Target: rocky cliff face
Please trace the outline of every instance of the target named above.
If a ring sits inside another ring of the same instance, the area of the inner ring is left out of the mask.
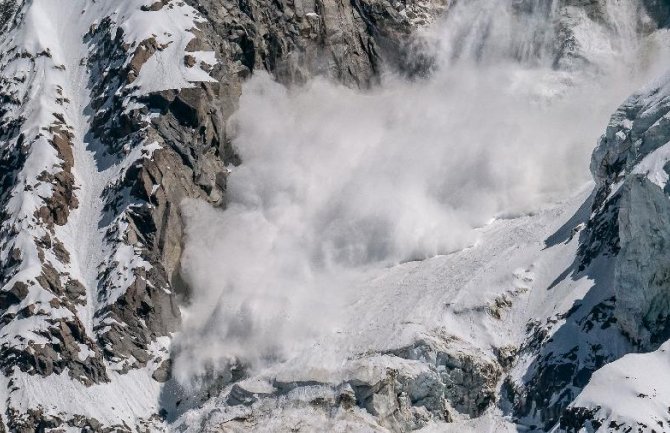
[[[115,376],[141,370],[155,379],[154,389],[169,375],[168,336],[180,327],[179,297],[188,297],[188,290],[178,275],[183,229],[179,206],[184,198],[198,198],[217,206],[225,206],[226,164],[240,164],[226,133],[227,120],[235,109],[242,83],[254,70],[266,70],[288,85],[321,74],[353,86],[369,87],[386,65],[416,72],[403,61],[411,33],[446,8],[446,1],[395,3],[380,1],[195,2],[191,5],[169,1],[108,3],[74,1],[60,6],[46,2],[2,2],[4,37],[2,43],[2,140],[0,164],[1,243],[0,254],[1,365],[7,381],[7,407],[1,418],[8,429],[24,431],[67,424],[98,429],[99,423],[78,410],[54,407],[26,395],[29,389],[12,385],[16,380],[39,383],[39,377],[56,377],[88,387],[113,382]],[[159,413],[155,401],[125,419],[108,416],[110,426]]]
[[[607,240],[611,252],[616,255],[615,274],[615,293],[618,301],[615,314],[622,328],[636,344],[645,349],[654,349],[668,338],[667,308],[667,279],[664,267],[664,246],[668,240],[665,230],[665,219],[667,215],[667,181],[665,148],[670,134],[668,115],[670,108],[666,83],[662,80],[650,88],[629,98],[613,117],[593,156],[591,165],[597,184],[598,202],[594,205],[595,213],[594,218],[607,218],[614,229]]]
[[[228,128],[244,83],[256,71],[266,71],[287,87],[320,75],[356,89],[374,86],[386,70],[413,79],[431,74],[434,59],[420,49],[414,32],[448,12],[449,0],[293,0],[119,1],[74,0],[64,3],[7,0],[0,2],[0,253],[0,394],[5,402],[0,415],[0,431],[201,431],[206,427],[231,431],[347,429],[357,431],[411,431],[437,423],[468,422],[502,414],[531,429],[599,428],[609,415],[596,414],[593,404],[573,403],[594,372],[629,352],[655,350],[670,337],[667,257],[668,155],[670,98],[664,81],[631,98],[617,111],[594,154],[592,168],[596,183],[590,217],[581,209],[571,221],[564,212],[529,220],[537,243],[563,224],[573,233],[563,246],[545,245],[575,259],[568,272],[553,282],[534,282],[530,271],[514,274],[514,287],[468,305],[446,305],[444,314],[456,323],[483,323],[485,327],[504,328],[522,320],[525,331],[521,339],[499,339],[490,344],[471,341],[445,326],[392,345],[363,350],[347,361],[338,376],[279,372],[266,377],[249,377],[242,367],[193,396],[171,379],[170,338],[181,326],[180,303],[188,301],[189,287],[180,275],[184,228],[180,207],[184,199],[197,199],[225,209],[228,168],[243,163],[235,151]],[[597,53],[580,30],[587,20],[615,29],[605,1],[513,2],[516,14],[551,13],[555,43],[549,53],[557,70],[591,66]],[[558,288],[573,307],[530,318],[520,309],[530,285]],[[670,10],[665,2],[649,0],[633,5],[643,12],[634,31],[649,33],[668,24]],[[472,255],[446,259],[445,269],[464,263],[484,263],[493,250],[475,249]],[[597,282],[582,300],[570,295],[587,276]],[[494,229],[491,235],[501,245],[510,241]],[[500,227],[500,231],[523,231],[520,225]],[[464,277],[457,283],[466,288],[472,282]]]
[[[668,287],[665,275],[665,254],[667,206],[667,158],[665,148],[670,140],[667,117],[670,107],[668,96],[668,77],[665,76],[625,101],[613,116],[592,157],[591,169],[596,181],[592,211],[581,247],[581,266],[589,268],[594,261],[605,260],[608,277],[598,276],[603,282],[603,289],[609,298],[593,319],[596,325],[613,329],[612,334],[619,334],[618,350],[627,347],[624,352],[640,352],[644,354],[627,355],[594,372],[585,388],[561,415],[559,431],[576,431],[583,428],[599,431],[663,431],[667,429],[667,408],[658,406],[667,401],[665,386],[656,386],[664,381],[662,372],[668,360],[664,349],[667,338],[667,305]],[[605,355],[601,342],[601,361],[611,362],[625,354],[610,347]],[[608,386],[617,390],[613,393],[606,391]]]

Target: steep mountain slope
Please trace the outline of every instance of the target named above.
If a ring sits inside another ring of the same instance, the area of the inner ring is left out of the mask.
[[[99,402],[105,392],[133,401],[135,392],[124,392],[113,378],[134,368],[157,364],[167,349],[158,339],[177,329],[179,314],[173,292],[164,277],[146,257],[149,251],[132,238],[133,216],[149,205],[130,193],[129,175],[161,146],[146,128],[150,113],[133,102],[146,94],[140,67],[153,75],[162,73],[172,81],[145,79],[158,87],[188,85],[189,81],[213,80],[202,70],[186,68],[177,61],[157,63],[159,57],[174,58],[189,42],[187,29],[195,26],[195,11],[185,6],[155,10],[157,27],[149,27],[147,19],[136,12],[138,4],[106,5],[75,1],[64,7],[52,2],[31,2],[14,6],[3,43],[3,120],[5,139],[3,143],[3,180],[2,267],[3,295],[2,364],[6,379],[6,426],[11,430],[73,421],[58,394],[109,382],[109,391],[92,391]],[[122,416],[106,412],[102,403],[76,423],[97,424],[89,416],[112,425],[135,421],[137,415],[149,419],[156,410],[152,402],[128,406]],[[161,48],[149,63],[146,53]],[[147,375],[145,387],[158,388]],[[52,383],[37,380],[40,376],[51,377]]]
[[[235,380],[200,408],[186,411],[174,424],[178,432],[217,429],[224,431],[553,431],[666,431],[668,427],[668,403],[664,380],[667,361],[663,321],[666,309],[662,300],[668,290],[661,273],[663,248],[666,157],[663,148],[670,139],[665,123],[667,115],[667,79],[663,79],[628,99],[616,112],[593,155],[592,171],[597,184],[590,196],[591,184],[570,200],[550,206],[537,213],[509,219],[500,218],[478,230],[478,241],[472,247],[450,254],[364,272],[353,284],[352,295],[333,334],[324,334],[280,362],[258,369],[244,380]],[[635,335],[628,324],[635,324]]]
[[[178,277],[182,227],[179,205],[184,197],[199,198],[217,206],[222,204],[227,170],[223,164],[238,161],[225,134],[225,121],[235,108],[240,83],[253,69],[285,70],[306,44],[312,44],[326,72],[349,82],[368,83],[381,66],[375,38],[384,27],[370,22],[371,16],[390,25],[384,40],[391,42],[413,29],[409,18],[376,2],[345,6],[331,2],[284,4],[211,2],[199,11],[183,3],[160,1],[148,5],[141,1],[99,2],[82,0],[59,3],[45,1],[3,2],[1,192],[2,213],[0,263],[2,326],[1,351],[6,407],[2,414],[3,424],[11,431],[63,426],[98,429],[103,425],[126,429],[159,420],[159,390],[168,368],[168,336],[179,328],[180,316],[176,295],[185,291]],[[420,22],[441,6],[417,4],[413,19]],[[308,72],[311,66],[295,61]]]
[[[217,246],[216,239],[203,236],[199,227],[236,213],[246,189],[263,186],[246,169],[292,191],[305,186],[284,181],[284,173],[258,170],[250,151],[262,156],[264,133],[273,141],[283,136],[285,156],[271,160],[282,165],[306,149],[287,145],[296,135],[284,132],[281,111],[261,119],[262,107],[249,103],[238,111],[240,95],[282,95],[317,76],[359,89],[346,94],[353,102],[378,97],[391,106],[416,91],[426,101],[461,71],[486,70],[485,79],[455,81],[467,90],[505,82],[528,103],[561,101],[603,83],[622,85],[611,96],[628,91],[665,64],[670,7],[663,0],[522,1],[366,0],[196,1],[4,0],[1,4],[0,95],[0,397],[0,431],[491,431],[605,431],[631,427],[663,432],[667,425],[667,392],[653,385],[653,373],[664,369],[669,309],[665,266],[668,118],[670,107],[666,77],[632,97],[616,112],[593,156],[594,194],[585,189],[557,202],[534,204],[532,213],[500,208],[495,220],[466,233],[471,242],[445,251],[401,250],[398,256],[367,259],[363,266],[338,267],[337,279],[313,280],[343,295],[321,299],[295,310],[316,318],[314,333],[296,332],[289,350],[261,352],[261,365],[243,356],[226,357],[232,345],[253,346],[258,342],[250,332],[227,333],[235,296],[219,298],[203,325],[197,307],[217,299],[217,288],[203,298],[201,279],[182,267],[184,250],[191,266]],[[256,226],[229,226],[242,244],[227,244],[241,259],[220,267],[228,271],[256,253],[243,237]],[[344,137],[343,155],[361,149],[355,133],[333,119],[328,134]],[[271,350],[306,322],[268,329]],[[431,116],[417,107],[368,124],[403,135],[391,126],[400,114]],[[607,393],[613,381],[625,382],[617,399]],[[474,91],[474,103],[503,107]],[[250,271],[275,276],[268,261]],[[265,213],[282,221],[306,214],[289,213]],[[405,122],[412,129],[434,131],[423,122]],[[344,91],[326,86],[322,96]],[[318,309],[332,300],[338,308]],[[447,199],[470,204],[453,194]]]
[[[633,347],[633,352],[649,352],[644,354],[628,355],[598,371],[571,407],[570,412],[582,423],[604,430],[626,429],[630,427],[644,431],[664,431],[670,427],[668,409],[670,405],[666,383],[668,324],[667,302],[668,290],[665,263],[667,187],[667,148],[670,141],[669,114],[670,110],[670,76],[666,75],[645,89],[629,98],[614,115],[593,156],[592,169],[596,182],[597,199],[594,203],[590,226],[599,239],[593,246],[595,235],[591,235],[588,252],[599,250],[612,255],[613,280],[610,286],[613,302],[609,320],[616,323]]]
[[[200,431],[205,426],[214,429],[223,425],[225,431],[406,431],[429,426],[436,421],[464,422],[468,419],[497,413],[500,420],[489,421],[514,431],[512,420],[504,421],[495,404],[499,394],[499,384],[513,365],[520,344],[534,335],[534,329],[526,328],[535,318],[556,316],[566,311],[591,288],[589,278],[562,281],[548,293],[546,289],[569,264],[578,247],[578,236],[570,236],[571,228],[562,226],[585,200],[586,193],[581,193],[574,199],[531,216],[499,220],[479,230],[480,239],[476,245],[461,252],[368,272],[352,291],[357,295],[345,311],[346,317],[334,335],[325,335],[283,363],[269,368],[250,379],[235,383],[201,409],[187,412],[179,423],[187,431]],[[544,242],[553,237],[562,241],[549,246]]]

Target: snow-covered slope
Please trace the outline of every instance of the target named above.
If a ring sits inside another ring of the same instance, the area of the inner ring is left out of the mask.
[[[240,83],[255,67],[275,72],[298,53],[294,42],[308,42],[320,48],[339,45],[333,75],[345,68],[352,82],[373,80],[373,63],[379,61],[376,46],[360,15],[352,16],[353,6],[333,7],[329,16],[313,20],[315,4],[298,5],[296,14],[276,24],[278,5],[252,2],[196,4],[200,11],[180,1],[15,1],[1,1],[3,34],[1,38],[0,89],[2,96],[0,158],[0,315],[0,364],[3,373],[1,429],[29,431],[57,428],[79,429],[156,430],[162,422],[161,385],[169,375],[169,337],[180,325],[177,292],[186,293],[179,276],[182,228],[179,206],[185,196],[221,206],[227,171],[223,163],[238,161],[225,134],[225,121],[235,107]],[[347,15],[351,34],[323,41],[322,28]],[[411,32],[410,19],[394,14],[389,20],[396,38]],[[370,58],[350,58],[354,45],[368,49]],[[433,5],[418,5],[417,17],[430,18]],[[305,74],[317,67],[299,64]],[[255,31],[264,21],[270,30]]]
[[[566,201],[547,206],[533,214],[495,221],[476,231],[477,243],[459,252],[380,269],[373,267],[344,284],[351,284],[350,293],[332,332],[324,333],[293,350],[285,360],[252,370],[249,378],[225,385],[219,395],[182,414],[172,426],[179,432],[221,428],[225,431],[499,431],[627,431],[666,431],[668,424],[664,370],[668,366],[665,345],[647,354],[632,354],[653,349],[660,336],[642,343],[629,333],[623,315],[641,314],[632,321],[649,333],[644,314],[668,311],[654,301],[668,290],[663,282],[636,287],[624,286],[629,279],[645,275],[630,263],[643,263],[645,268],[664,267],[650,255],[661,255],[663,242],[650,237],[664,233],[663,210],[665,180],[663,146],[670,138],[664,124],[667,108],[667,79],[661,79],[627,100],[615,114],[593,155],[592,169],[596,185],[585,184],[583,191]],[[657,193],[628,192],[629,196],[617,197],[627,184],[641,181]],[[653,242],[627,256],[626,249],[641,242]],[[624,230],[632,230],[639,224],[646,225],[625,237]]]
[[[1,357],[4,375],[3,400],[7,406],[1,417],[9,430],[30,429],[41,422],[82,427],[100,422],[106,425],[134,425],[151,419],[158,411],[158,384],[150,378],[155,367],[166,355],[166,341],[160,337],[175,329],[178,313],[170,287],[146,277],[154,265],[142,257],[141,245],[124,242],[129,225],[127,214],[135,203],[124,190],[111,190],[122,182],[130,169],[162,146],[145,132],[151,116],[135,102],[151,91],[192,86],[194,82],[213,80],[204,70],[187,68],[180,60],[198,19],[196,11],[184,4],[143,10],[143,2],[37,1],[7,5],[9,9],[2,45],[3,145],[3,216],[1,229],[2,305]],[[138,286],[145,292],[147,283],[165,295],[132,294],[167,306],[167,312],[154,313],[174,316],[173,324],[165,323],[158,329],[150,323],[152,313],[136,318],[116,312],[125,305],[124,296]],[[104,124],[105,113],[115,104],[124,108],[112,116],[138,116],[138,130],[124,137]],[[118,151],[106,147],[105,134],[116,134]],[[104,401],[118,401],[112,412]],[[143,370],[124,375],[129,369],[139,367]],[[206,59],[212,54],[195,52]]]
[[[592,427],[573,404],[596,371],[629,353],[647,349],[626,328],[624,316],[642,308],[640,286],[623,288],[622,264],[636,258],[642,268],[655,260],[649,256],[620,256],[620,221],[626,213],[641,211],[634,201],[619,209],[619,199],[602,192],[608,182],[598,168],[621,115],[647,117],[653,125],[666,113],[658,91],[655,108],[641,104],[632,115],[627,102],[615,115],[594,156],[595,190],[547,208],[525,197],[506,203],[508,191],[536,193],[534,188],[520,188],[528,161],[541,163],[537,147],[547,146],[556,165],[565,164],[562,153],[574,139],[591,149],[598,137],[578,121],[602,122],[601,128],[624,94],[598,119],[598,109],[618,90],[631,90],[667,68],[667,31],[648,32],[652,19],[631,2],[519,2],[473,2],[451,9],[439,39],[446,53],[429,83],[407,88],[393,84],[350,105],[331,95],[337,92],[316,82],[303,93],[278,90],[260,78],[243,92],[234,139],[244,163],[229,176],[229,207],[222,215],[199,208],[190,215],[185,267],[195,295],[175,352],[177,380],[184,385],[193,374],[206,395],[220,394],[199,407],[197,389],[175,390],[175,400],[188,401],[185,409],[168,409],[180,416],[173,426],[180,431],[221,428],[225,431],[405,431],[415,429],[469,431],[572,431]],[[625,223],[631,240],[648,254],[659,254],[664,243],[637,226],[639,218]],[[636,173],[665,165],[665,160],[635,158],[628,169]],[[452,249],[463,238],[466,247],[442,256],[401,264],[396,261]],[[331,115],[330,106],[363,119],[360,123],[344,114],[318,129],[311,125]],[[473,233],[464,233],[488,212],[497,212],[498,219]],[[646,218],[662,219],[657,213],[664,198],[644,206]],[[563,129],[554,133],[548,125],[533,135],[536,124],[543,125],[543,113]],[[523,172],[507,177],[488,165],[497,163]],[[522,216],[509,208],[521,202],[538,212]],[[510,148],[498,154],[488,128]],[[498,108],[499,101],[521,119],[517,125]],[[506,165],[509,149],[518,151],[518,166]],[[533,178],[534,185],[556,186],[539,174]],[[431,195],[435,181],[446,200],[442,202]],[[478,118],[476,125],[461,120],[459,111]],[[523,110],[540,100],[537,117]],[[328,150],[314,153],[313,143],[327,143]],[[497,86],[487,87],[492,64]],[[665,280],[656,278],[659,293],[667,291]],[[476,157],[457,147],[463,139]],[[504,93],[508,86],[526,105]],[[316,99],[330,108],[322,110],[309,102]],[[406,229],[416,243],[403,244]],[[666,131],[648,140],[667,141]],[[524,147],[524,133],[531,135],[532,146]],[[623,292],[638,299],[623,304]],[[432,224],[435,213],[446,226]],[[208,388],[218,370],[220,382]],[[522,132],[509,134],[510,122]],[[610,164],[621,169],[614,152]],[[253,119],[273,119],[259,126]],[[491,190],[499,202],[486,200]],[[479,211],[473,222],[469,206]],[[458,177],[463,164],[471,171]],[[455,200],[461,215],[449,207]],[[643,276],[639,269],[628,275]]]
[[[473,0],[469,2],[361,0],[196,1],[0,0],[0,400],[0,431],[475,431],[604,431],[630,428],[669,432],[667,391],[663,387],[670,313],[666,261],[670,94],[667,76],[646,86],[618,108],[592,156],[594,188],[580,168],[611,112],[630,93],[668,67],[670,6],[659,0]]]
[[[597,181],[598,199],[594,207],[592,230],[599,231],[596,227],[612,227],[598,236],[602,245],[597,246],[613,255],[614,279],[610,284],[613,302],[612,318],[633,345],[633,352],[649,352],[628,355],[598,370],[584,390],[571,405],[570,412],[579,423],[590,424],[594,430],[602,431],[631,428],[642,431],[665,431],[670,428],[668,410],[670,402],[667,387],[667,362],[668,317],[667,306],[668,289],[665,262],[667,235],[667,163],[669,159],[666,149],[670,142],[670,75],[666,74],[627,100],[613,117],[594,154],[591,166]]]
[[[566,312],[589,291],[593,283],[587,276],[575,280],[563,280],[549,291],[551,285],[571,263],[579,245],[578,236],[571,231],[579,226],[563,226],[587,199],[588,192],[584,191],[569,201],[524,217],[497,220],[478,231],[479,240],[476,245],[460,252],[367,272],[353,289],[355,301],[348,305],[337,330],[311,343],[282,363],[265,369],[250,379],[230,385],[201,409],[186,412],[176,424],[186,431],[200,431],[203,425],[214,428],[225,423],[233,431],[360,431],[403,431],[430,426],[438,421],[465,422],[471,417],[496,416],[504,424],[513,425],[513,418],[502,421],[503,413],[492,404],[498,399],[500,385],[523,343],[533,336],[535,330],[527,326],[538,318],[553,318]],[[547,246],[547,240],[560,240]]]

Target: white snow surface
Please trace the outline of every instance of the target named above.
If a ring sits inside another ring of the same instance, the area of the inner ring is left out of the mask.
[[[19,348],[34,344],[47,344],[46,339],[34,333],[49,329],[48,319],[71,316],[69,309],[53,309],[48,302],[54,297],[32,280],[40,274],[41,266],[35,241],[47,232],[34,222],[34,213],[52,193],[50,184],[37,181],[41,172],[58,173],[62,162],[44,132],[60,117],[65,123],[61,126],[72,134],[74,161],[73,170],[79,207],[71,212],[65,226],[55,226],[55,236],[71,254],[69,265],[62,264],[48,250],[44,257],[59,273],[66,273],[83,284],[87,293],[85,306],[78,306],[77,315],[84,325],[88,336],[94,341],[94,313],[100,307],[98,289],[99,266],[117,262],[117,292],[106,295],[105,302],[114,302],[133,280],[135,269],[148,266],[131,247],[116,248],[103,238],[109,227],[99,224],[103,219],[103,189],[117,180],[133,162],[161,147],[158,143],[145,143],[131,150],[121,162],[114,164],[101,164],[102,145],[89,138],[91,90],[86,60],[90,53],[84,36],[107,16],[112,20],[112,36],[118,27],[124,30],[124,42],[131,48],[151,36],[168,48],[156,52],[142,70],[133,85],[135,96],[157,90],[191,87],[194,82],[213,80],[201,68],[187,68],[183,65],[184,47],[195,36],[189,30],[195,28],[200,18],[194,9],[180,2],[173,2],[158,11],[141,11],[148,2],[140,0],[107,1],[81,0],[66,1],[36,0],[21,4],[23,16],[19,25],[0,39],[0,50],[34,56],[34,63],[21,56],[6,56],[1,72],[17,92],[22,104],[9,105],[13,116],[25,118],[21,132],[30,140],[37,137],[30,145],[26,163],[19,175],[19,181],[6,210],[10,216],[9,222],[20,232],[14,241],[21,254],[20,270],[4,287],[10,287],[17,281],[26,281],[30,287],[28,296],[20,304],[11,307],[11,312],[35,304],[43,312],[24,319],[17,319],[2,328],[1,342]],[[156,413],[160,386],[150,377],[155,365],[151,364],[144,369],[121,375],[110,370],[111,383],[86,387],[65,373],[44,378],[15,372],[14,377],[21,385],[2,386],[2,401],[21,410],[41,406],[50,414],[83,414],[111,425],[124,422],[132,426]],[[196,56],[210,63],[216,63],[212,52],[197,52]],[[85,359],[93,353],[88,347],[80,347],[80,358]],[[163,352],[170,341],[162,340],[154,350]],[[31,192],[25,186],[34,186]]]
[[[670,427],[669,419],[670,395],[670,342],[666,342],[657,351],[640,354],[629,354],[607,365],[595,372],[591,380],[571,406],[590,408],[596,408],[595,419],[604,420],[604,425],[608,425],[612,422],[629,426],[635,426],[641,423],[658,431],[667,431]]]

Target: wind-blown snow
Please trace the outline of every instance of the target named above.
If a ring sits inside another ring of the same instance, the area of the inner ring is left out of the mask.
[[[191,202],[183,206],[188,223],[183,271],[193,290],[192,306],[187,307],[184,334],[177,341],[176,374],[183,381],[238,360],[260,368],[290,356],[325,335],[350,325],[346,320],[376,320],[397,301],[384,298],[366,317],[343,319],[349,304],[381,289],[365,279],[369,270],[450,253],[478,244],[478,228],[497,218],[521,216],[567,195],[591,179],[587,169],[589,155],[613,109],[660,67],[656,64],[636,67],[640,58],[654,57],[654,44],[634,36],[635,11],[618,2],[609,2],[610,27],[593,23],[577,8],[569,19],[577,21],[576,37],[583,45],[582,58],[564,58],[558,70],[550,53],[555,36],[547,23],[557,12],[550,8],[531,15],[513,13],[508,2],[470,2],[458,4],[441,25],[425,37],[438,39],[438,69],[429,80],[410,83],[388,76],[380,88],[362,93],[316,79],[301,88],[288,90],[260,73],[246,84],[234,121],[233,142],[244,161],[229,177],[229,203],[225,212],[213,211]],[[408,298],[427,289],[406,287],[395,295]],[[380,319],[380,331],[390,324]]]
[[[288,339],[282,332],[286,329],[297,330],[302,321],[291,322],[285,315],[282,329],[261,329],[248,340],[258,345],[260,332],[265,331],[267,337],[283,338],[285,360],[259,365],[249,379],[240,383],[244,388],[263,392],[275,380],[282,383],[326,383],[335,385],[356,378],[365,383],[377,383],[379,377],[387,368],[407,372],[427,368],[425,363],[379,354],[409,345],[419,339],[448,338],[453,346],[449,350],[478,351],[480,357],[493,357],[492,348],[519,344],[525,336],[527,322],[535,318],[564,313],[592,287],[593,282],[586,277],[576,280],[566,279],[548,291],[548,287],[571,265],[578,245],[578,235],[551,246],[546,243],[578,209],[588,195],[588,186],[569,200],[528,215],[510,219],[499,219],[475,231],[481,240],[475,246],[450,254],[384,268],[376,266],[357,271],[357,281],[350,280],[352,296],[346,299],[346,307],[338,310],[339,318],[328,332],[309,335],[304,330]],[[251,431],[268,432],[290,431],[291,426],[299,426],[307,431],[364,431],[365,425],[373,432],[391,431],[378,426],[366,411],[356,408],[352,411],[336,413],[325,420],[319,410],[299,409],[284,409],[278,400],[279,409],[256,408],[242,405],[225,405],[227,395],[224,389],[220,398],[214,398],[202,407],[187,412],[172,426],[176,431],[195,432],[204,425],[213,427],[253,411],[256,423]],[[481,419],[471,420],[457,415],[454,424],[428,424],[424,431],[471,432],[490,431],[501,432],[517,430],[497,409],[491,409]],[[250,355],[250,351],[234,353],[227,344],[236,344],[230,337],[217,342],[212,336],[194,342],[204,357],[224,350],[227,355]],[[493,318],[488,307],[500,296],[506,296],[512,301],[509,309],[501,311],[501,319]],[[309,389],[301,388],[283,398],[290,400],[309,399]],[[323,312],[317,304],[300,311],[313,319]],[[224,322],[213,321],[211,332],[226,330]],[[179,373],[194,372],[181,366]],[[210,362],[222,360],[209,358]]]

